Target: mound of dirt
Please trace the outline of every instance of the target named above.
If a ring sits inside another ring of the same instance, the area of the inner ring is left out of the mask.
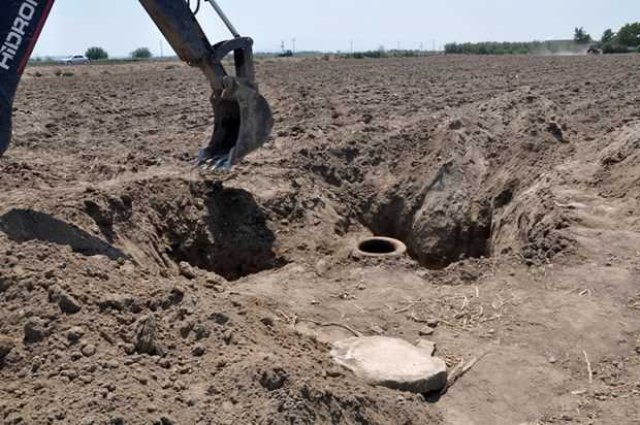
[[[563,157],[572,153],[576,147],[571,142],[579,137],[576,127],[554,102],[527,87],[478,103],[414,121],[399,131],[370,135],[364,129],[341,144],[335,142],[331,150],[319,145],[313,152],[302,151],[305,167],[323,178],[343,201],[355,206],[359,221],[375,234],[392,236],[406,243],[412,256],[424,266],[431,268],[443,268],[464,258],[489,257],[498,251],[502,254],[520,252],[526,257],[549,258],[572,245],[569,237],[554,234],[563,228],[563,217],[556,213],[541,181]],[[383,163],[383,157],[393,159]]]

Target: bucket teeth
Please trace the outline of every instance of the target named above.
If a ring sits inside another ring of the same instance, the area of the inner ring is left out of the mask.
[[[227,170],[231,169],[231,164],[229,161],[229,155],[222,155],[214,157],[208,157],[206,153],[206,148],[202,148],[199,152],[198,157],[196,161],[196,165],[204,171]]]

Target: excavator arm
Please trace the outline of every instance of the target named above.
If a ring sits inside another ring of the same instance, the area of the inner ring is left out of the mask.
[[[271,111],[264,97],[259,94],[255,78],[252,47],[253,41],[247,37],[241,37],[214,0],[201,0],[211,4],[232,33],[233,38],[212,45],[209,41],[186,0],[139,0],[142,5],[181,59],[191,66],[199,68],[205,75],[212,89],[211,101],[214,113],[214,131],[209,141],[199,152],[196,164],[208,168],[229,168],[250,152],[260,147],[268,139],[273,123]],[[11,115],[13,101],[18,83],[55,0],[4,0],[7,4],[0,16],[0,40],[4,41],[0,49],[0,156],[7,150],[11,137]],[[221,61],[232,52],[235,66],[233,75],[229,75]]]

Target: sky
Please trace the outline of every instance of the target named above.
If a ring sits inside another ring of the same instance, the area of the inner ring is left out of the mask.
[[[597,39],[606,28],[617,29],[627,22],[640,21],[640,0],[393,0],[217,0],[241,34],[251,36],[255,41],[255,50],[261,52],[279,52],[283,40],[287,49],[291,49],[295,37],[295,50],[351,51],[352,42],[354,51],[371,50],[379,48],[428,49],[450,42],[479,41],[522,41],[572,38],[574,26],[582,26]],[[84,53],[89,46],[102,46],[113,57],[125,57],[137,47],[147,47],[157,56],[162,49],[164,55],[174,54],[137,0],[57,0],[33,56],[62,56]],[[214,13],[210,5],[204,2],[198,18],[212,42],[227,38],[229,34]]]

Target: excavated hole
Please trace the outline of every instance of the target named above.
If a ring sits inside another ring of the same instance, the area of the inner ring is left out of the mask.
[[[489,257],[491,250],[490,242],[491,236],[491,224],[484,225],[464,223],[466,224],[457,223],[450,228],[438,229],[418,229],[411,227],[398,229],[394,231],[386,228],[384,234],[390,235],[405,244],[408,255],[424,267],[437,270],[445,268],[453,263],[469,258]],[[382,244],[364,248],[375,250],[385,250],[392,249],[391,245]],[[370,230],[375,233],[382,233],[381,228],[371,225]]]
[[[178,214],[168,218],[166,225],[163,229],[163,235],[168,244],[166,251],[167,255],[176,262],[185,261],[196,267],[214,272],[230,280],[236,280],[245,276],[281,266],[284,262],[275,255],[273,248],[275,236],[267,226],[266,216],[249,193],[244,190],[222,188],[207,192],[206,197],[198,198],[202,200],[205,208],[201,210],[194,208],[195,217]]]
[[[211,271],[233,281],[245,276],[282,266],[286,262],[274,252],[275,234],[268,228],[266,215],[250,193],[241,189],[231,188],[204,182],[190,182],[168,179],[160,182],[146,183],[146,187],[128,187],[125,197],[133,199],[129,206],[131,211],[124,213],[118,209],[123,203],[114,202],[112,196],[85,202],[85,212],[93,217],[104,235],[116,235],[116,239],[125,239],[150,260],[161,267],[173,267],[181,262],[186,262],[200,269]]]
[[[367,206],[360,218],[362,224],[375,234],[382,234],[399,240],[406,245],[408,254],[423,266],[432,269],[441,269],[466,258],[489,257],[491,252],[492,214],[491,203],[468,203],[462,198],[456,198],[452,201],[437,199],[433,201],[429,200],[412,205],[407,202],[408,197],[398,196],[386,197]]]

